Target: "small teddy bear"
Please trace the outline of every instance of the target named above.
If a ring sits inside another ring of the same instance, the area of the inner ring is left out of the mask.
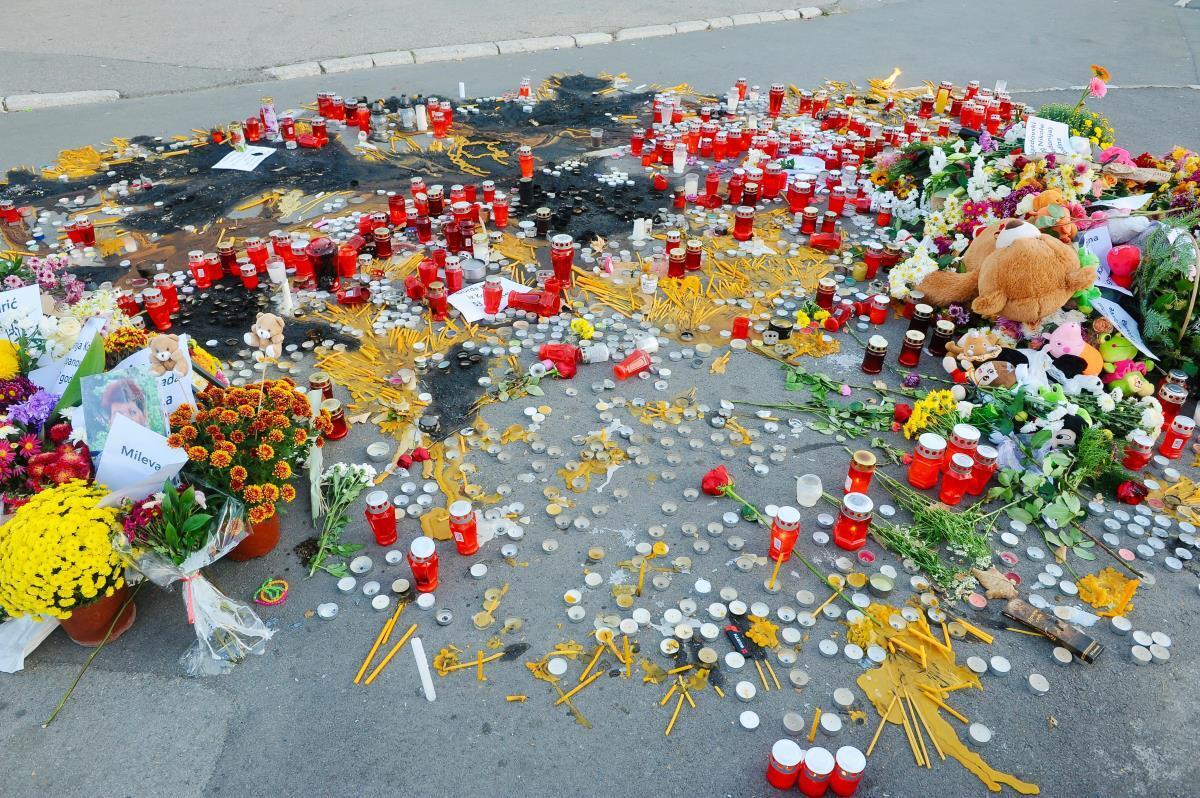
[[[147,345],[150,355],[150,369],[153,375],[160,377],[170,372],[174,372],[181,377],[186,376],[189,372],[189,365],[181,350],[179,336],[172,334],[156,334],[150,338]]]
[[[284,321],[278,316],[271,313],[259,313],[250,331],[244,337],[245,343],[260,350],[255,354],[257,359],[277,359],[282,355],[284,340]]]

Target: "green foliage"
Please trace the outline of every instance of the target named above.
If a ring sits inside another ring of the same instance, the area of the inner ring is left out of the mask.
[[[213,515],[203,512],[197,501],[195,488],[189,487],[181,493],[170,481],[163,485],[163,496],[161,506],[161,517],[155,520],[146,536],[153,549],[167,557],[176,565],[180,565],[192,554],[205,546],[209,537],[209,528]]]
[[[1190,236],[1179,234],[1171,241],[1174,228],[1186,229],[1196,223],[1197,215],[1192,215],[1163,221],[1145,240],[1141,263],[1134,275],[1134,291],[1141,322],[1142,335],[1148,346],[1162,359],[1160,365],[1165,369],[1180,368],[1190,375],[1197,374],[1197,361],[1200,357],[1200,308],[1193,309],[1186,333],[1179,336],[1191,303],[1197,260],[1197,254]]]

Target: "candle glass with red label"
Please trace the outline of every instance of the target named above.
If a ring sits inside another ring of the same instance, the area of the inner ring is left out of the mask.
[[[479,548],[476,514],[470,502],[463,500],[452,502],[448,509],[449,515],[449,525],[458,553],[464,556],[471,556],[478,552]]]
[[[852,491],[844,496],[839,514],[833,528],[833,536],[835,544],[842,549],[852,551],[860,549],[865,545],[873,513],[873,502],[867,495]]]
[[[172,326],[168,304],[161,291],[152,287],[144,290],[142,294],[142,300],[147,314],[156,329],[160,331],[170,330]]]
[[[777,83],[770,87],[768,99],[768,116],[773,118],[780,116],[785,96],[786,87],[783,84]]]
[[[256,290],[259,285],[258,269],[246,259],[238,264],[238,268],[241,280],[243,285],[246,290]]]
[[[946,451],[947,443],[945,439],[935,433],[927,432],[919,436],[913,459],[909,466],[907,473],[908,482],[914,487],[923,490],[932,488],[937,483]]]
[[[935,323],[932,337],[929,343],[928,350],[930,354],[939,357],[945,357],[947,350],[947,346],[954,336],[955,332],[955,326],[953,322],[947,319],[941,319]]]
[[[1174,383],[1164,383],[1157,396],[1164,418],[1164,426],[1168,426],[1180,412],[1187,397],[1187,390]]]
[[[407,559],[414,578],[414,585],[418,592],[428,593],[437,589],[439,580],[438,567],[439,563],[434,540],[425,536],[421,536],[414,539],[410,544]]]
[[[981,435],[977,428],[969,424],[960,423],[953,426],[951,435],[943,462],[943,471],[947,471],[951,463],[951,458],[956,454],[964,454],[973,459],[976,453]]]
[[[448,297],[445,285],[442,281],[434,281],[428,284],[426,296],[426,301],[433,319],[437,321],[445,321],[448,317]]]
[[[574,253],[574,241],[570,235],[558,234],[551,238],[551,261],[555,277],[568,289],[572,283],[572,277]]]
[[[877,459],[874,454],[867,450],[856,450],[852,456],[844,486],[844,493],[866,493],[872,480],[877,464]]]
[[[948,468],[942,476],[942,482],[938,496],[940,502],[948,506],[955,506],[961,503],[972,478],[973,459],[968,455],[960,453],[951,454],[949,459],[950,463]]]
[[[328,440],[339,440],[346,437],[350,430],[341,403],[336,399],[325,399],[320,404],[320,409],[328,413],[331,420],[331,430],[323,436]]]
[[[835,768],[835,756],[826,749],[821,747],[813,747],[806,752],[801,766],[797,784],[799,792],[810,798],[820,798],[826,794],[832,774]]]
[[[154,278],[154,287],[158,289],[166,301],[169,312],[173,314],[179,312],[181,308],[178,299],[178,290],[170,275],[163,272],[158,272]]]
[[[1158,449],[1161,454],[1169,459],[1178,459],[1182,454],[1195,429],[1195,420],[1185,415],[1177,415],[1171,422]]]
[[[397,519],[395,507],[389,500],[388,494],[380,489],[368,493],[365,498],[365,517],[371,529],[377,544],[385,547],[394,545],[397,540]]]
[[[837,283],[832,278],[824,277],[819,280],[818,283],[815,301],[817,306],[827,311],[832,310]]]
[[[499,312],[503,291],[500,277],[496,275],[491,275],[486,277],[482,291],[483,297],[484,313],[490,315],[494,315]]]
[[[533,178],[534,158],[531,147],[524,145],[518,148],[518,158],[520,173],[522,178]]]
[[[795,741],[786,738],[778,741],[772,746],[766,774],[766,778],[769,784],[779,790],[790,790],[796,787],[800,769],[805,753]]]
[[[872,297],[869,312],[870,323],[874,325],[881,325],[885,323],[887,319],[888,310],[890,309],[890,298],[885,294],[878,294]]]
[[[839,748],[835,756],[835,767],[829,779],[829,789],[833,794],[842,798],[847,798],[854,795],[865,771],[866,757],[860,750],[852,746],[844,746]]]

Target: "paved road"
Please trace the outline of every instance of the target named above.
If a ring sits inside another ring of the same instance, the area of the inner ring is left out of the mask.
[[[546,690],[517,662],[491,667],[487,684],[465,674],[438,681],[439,699],[430,706],[420,696],[410,656],[402,656],[372,690],[353,689],[350,679],[381,620],[358,598],[331,624],[303,617],[319,602],[339,599],[330,579],[302,580],[287,545],[263,562],[219,565],[215,577],[230,594],[245,596],[269,575],[291,579],[294,593],[283,608],[263,612],[279,626],[268,652],[224,678],[196,682],[181,677],[175,660],[189,639],[179,596],[155,593],[139,598],[139,621],[126,637],[100,656],[63,717],[47,732],[39,725],[87,655],[57,634],[36,654],[26,673],[0,683],[0,796],[92,796],[102,791],[141,796],[291,795],[617,795],[762,795],[761,765],[786,709],[808,718],[856,674],[841,662],[822,660],[810,646],[801,659],[814,681],[803,693],[772,693],[757,702],[765,727],[751,736],[735,728],[741,704],[708,696],[667,741],[656,689],[603,678],[579,703],[595,728],[586,731],[551,706]],[[1164,89],[1115,89],[1102,104],[1130,149],[1163,149],[1175,141],[1197,146],[1196,83],[1192,44],[1200,39],[1200,15],[1162,2],[1013,2],[1001,8],[940,0],[862,10],[806,26],[774,25],[572,51],[308,79],[270,85],[283,105],[310,100],[318,89],[381,95],[417,89],[446,95],[464,80],[471,95],[511,89],[522,75],[624,69],[637,82],[689,83],[716,90],[743,73],[758,84],[781,78],[805,86],[826,77],[863,80],[901,65],[907,79],[1007,79],[1013,88],[1063,87],[1083,82],[1089,62],[1105,63],[1119,85],[1167,85]],[[1139,593],[1134,619],[1141,628],[1166,630],[1175,640],[1170,664],[1135,670],[1119,638],[1102,633],[1109,650],[1096,665],[1056,668],[1046,647],[1024,637],[1005,635],[993,651],[963,643],[968,653],[1002,653],[1014,662],[1011,680],[988,679],[986,692],[955,701],[970,718],[990,725],[997,738],[984,755],[996,766],[1041,784],[1045,796],[1188,795],[1199,774],[1184,731],[1196,725],[1195,664],[1200,653],[1195,576],[1159,574],[1160,587]],[[455,611],[455,624],[444,630],[421,618],[427,649],[483,642],[467,620],[480,607],[482,588],[511,581],[503,612],[526,619],[526,639],[537,653],[581,630],[566,624],[559,595],[581,581],[584,549],[597,544],[623,553],[622,532],[662,523],[661,501],[681,502],[666,539],[677,549],[687,549],[678,524],[711,521],[726,507],[679,500],[717,455],[710,444],[702,456],[675,467],[678,479],[646,489],[647,472],[667,468],[660,448],[647,470],[625,469],[612,482],[635,493],[608,517],[606,533],[564,533],[535,523],[521,547],[530,568],[512,572],[492,547],[481,555],[496,578],[472,583],[453,554],[444,563],[448,583],[438,600]],[[106,106],[0,116],[0,165],[44,162],[63,147],[139,133],[170,133],[245,115],[265,88],[252,85],[125,101]],[[864,796],[984,795],[980,783],[953,762],[918,771],[893,728],[874,757]],[[781,502],[792,493],[792,475],[812,470],[834,485],[842,478],[840,449],[816,435],[786,440],[790,460],[763,479],[750,479],[743,455],[730,464],[759,503]],[[786,402],[779,375],[767,362],[742,355],[719,381],[686,369],[671,380],[673,391],[695,384],[703,400],[749,395]],[[569,450],[571,434],[600,427],[583,372],[582,396],[572,401],[553,385],[545,401],[556,408],[550,433]],[[734,575],[716,548],[697,564],[696,574],[759,597],[759,574]],[[514,496],[539,509],[542,483],[516,483],[521,469],[483,460],[482,483],[515,485]],[[1021,682],[1034,669],[1051,679],[1051,695],[1035,701]],[[291,544],[306,536],[305,508],[295,507],[284,532]],[[521,408],[491,408],[486,420],[503,428]],[[354,459],[369,438],[358,433],[335,449]],[[684,579],[651,602],[659,610],[685,593]],[[811,576],[788,572],[784,592],[814,587]],[[618,389],[626,397],[660,397],[639,381]],[[853,361],[834,358],[821,364],[835,374],[851,374]],[[805,543],[805,551],[828,567],[833,553]],[[561,541],[554,555],[542,555],[538,544],[548,537]],[[852,728],[842,739],[865,745],[868,732]],[[349,537],[366,542],[368,531],[356,520]],[[508,693],[529,693],[526,704],[505,703]],[[582,505],[615,501],[593,493]],[[1036,95],[1074,99],[1071,91]]]

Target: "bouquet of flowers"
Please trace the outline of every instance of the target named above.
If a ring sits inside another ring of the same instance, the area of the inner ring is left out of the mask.
[[[181,490],[168,481],[161,491],[137,502],[126,504],[123,510],[122,533],[116,536],[115,547],[130,565],[150,581],[165,588],[176,582],[181,582],[188,621],[194,628],[197,640],[181,657],[180,661],[189,676],[225,674],[250,654],[262,654],[273,633],[247,604],[227,597],[202,575],[201,569],[220,559],[246,537],[247,529],[242,502],[229,498],[218,515],[209,514],[206,495],[191,486]]]
[[[34,284],[38,285],[41,291],[69,304],[76,302],[83,296],[84,284],[68,271],[69,260],[65,255],[53,254],[43,258],[19,255],[0,260],[0,290],[11,290]]]
[[[289,379],[267,380],[245,387],[220,388],[211,386],[197,395],[196,405],[183,404],[170,415],[172,432],[168,439],[170,447],[184,449],[190,461],[184,468],[200,482],[226,491],[246,503],[250,524],[260,524],[275,515],[277,501],[292,502],[297,492],[288,482],[302,464],[316,438],[330,428],[328,413],[313,414],[308,400]]]
[[[371,465],[336,463],[327,468],[321,475],[321,503],[326,511],[322,531],[317,540],[317,551],[309,561],[309,577],[319,569],[339,577],[347,574],[345,563],[325,564],[329,557],[345,557],[362,548],[359,544],[342,544],[341,536],[349,521],[346,510],[374,481],[377,472]]]
[[[46,615],[61,619],[69,617],[73,610],[110,595],[125,584],[123,563],[113,546],[113,534],[120,531],[116,510],[102,505],[105,489],[76,480],[42,490],[17,509],[13,517],[0,528],[0,607],[13,616]]]

